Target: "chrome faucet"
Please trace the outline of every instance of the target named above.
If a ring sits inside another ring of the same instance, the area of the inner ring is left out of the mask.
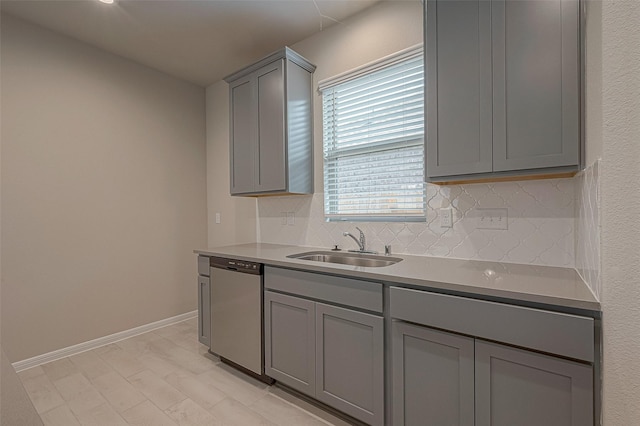
[[[359,239],[347,231],[343,232],[343,236],[347,236],[350,237],[358,244],[359,250],[348,250],[353,252],[368,253],[377,253],[373,251],[367,251],[366,248],[366,242],[364,232],[358,227],[355,228],[359,231]]]

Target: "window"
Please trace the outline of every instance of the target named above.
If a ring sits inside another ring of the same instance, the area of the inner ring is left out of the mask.
[[[320,83],[323,103],[323,136],[325,217],[330,220],[425,220],[424,155],[424,78],[422,48],[412,48],[374,64]]]

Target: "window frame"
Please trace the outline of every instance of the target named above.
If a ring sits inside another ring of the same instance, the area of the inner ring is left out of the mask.
[[[384,150],[372,148],[372,145],[385,146],[393,146],[393,150],[403,149],[399,146],[421,148],[422,152],[422,208],[420,213],[412,214],[377,213],[357,214],[351,215],[329,213],[327,206],[327,161],[325,133],[323,128],[323,211],[326,222],[342,222],[346,221],[355,222],[426,222],[427,207],[426,190],[425,149],[424,145],[425,137],[426,118],[424,118],[421,136],[400,141],[384,141],[369,145],[338,149],[333,152],[357,152],[368,153],[383,152]],[[323,105],[322,118],[323,126],[325,121],[324,101],[325,91],[341,84],[370,75],[370,74],[421,56],[423,63],[423,79],[425,83],[424,53],[422,43],[398,52],[336,76],[319,82],[318,89],[321,95]],[[424,92],[421,100],[424,102]]]

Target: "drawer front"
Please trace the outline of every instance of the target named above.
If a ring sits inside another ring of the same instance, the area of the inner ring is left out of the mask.
[[[594,323],[592,318],[578,316],[467,298],[396,287],[390,287],[390,315],[394,318],[491,340],[497,341],[589,362],[594,362]]]
[[[198,274],[202,276],[210,276],[210,258],[206,256],[199,255],[198,258]]]
[[[265,288],[348,306],[381,313],[383,308],[382,294],[383,284],[347,278],[265,266],[264,277],[264,284]]]

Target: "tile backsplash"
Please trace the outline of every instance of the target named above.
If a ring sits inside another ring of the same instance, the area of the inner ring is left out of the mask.
[[[258,238],[260,242],[287,244],[330,248],[337,244],[342,248],[356,249],[355,243],[341,234],[345,231],[356,232],[355,226],[362,228],[367,238],[367,248],[383,253],[385,244],[391,244],[393,253],[421,255],[569,267],[575,267],[576,178],[443,186],[427,184],[427,207],[426,222],[325,222],[323,208],[323,192],[308,196],[258,198]],[[507,229],[479,229],[479,219],[482,209],[507,209]],[[441,227],[440,212],[442,208],[452,208],[453,227]]]
[[[600,200],[599,177],[600,161],[597,161],[576,176],[576,266],[577,270],[599,300],[601,295],[600,254],[600,225],[599,218]]]

